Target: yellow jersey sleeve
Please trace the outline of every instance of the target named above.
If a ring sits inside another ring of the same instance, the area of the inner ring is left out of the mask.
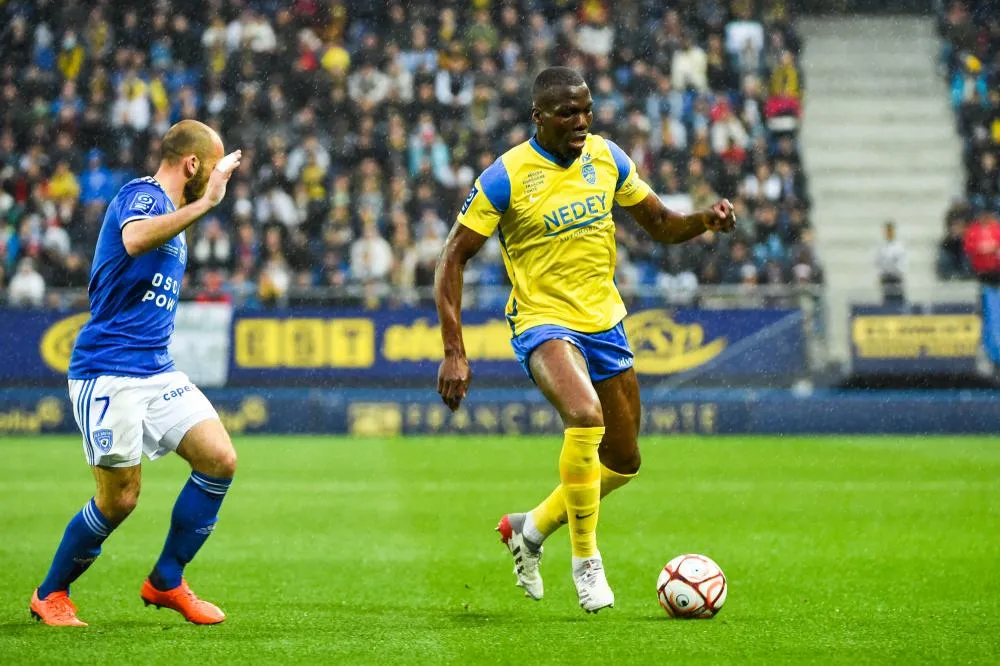
[[[652,190],[638,175],[635,164],[619,146],[610,140],[605,140],[611,153],[618,170],[618,177],[615,192],[615,202],[624,207],[632,206],[641,202]]]
[[[501,157],[499,158],[477,178],[459,213],[457,221],[461,224],[484,236],[491,236],[510,204],[510,178]]]

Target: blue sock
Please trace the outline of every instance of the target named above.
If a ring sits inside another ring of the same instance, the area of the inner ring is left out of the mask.
[[[93,562],[100,553],[102,544],[115,527],[102,515],[93,498],[69,521],[46,577],[37,590],[39,598],[43,599],[55,591],[68,591],[70,584],[78,578]]]
[[[194,471],[181,491],[173,508],[171,524],[162,553],[156,564],[150,577],[152,584],[160,590],[171,590],[181,584],[184,567],[191,561],[213,531],[222,502],[232,482],[232,478],[216,478]]]

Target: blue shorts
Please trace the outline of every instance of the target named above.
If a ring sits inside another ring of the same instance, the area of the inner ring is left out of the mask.
[[[578,332],[558,325],[542,325],[533,327],[510,340],[518,361],[529,377],[534,381],[529,366],[529,359],[532,352],[543,343],[555,339],[564,340],[574,345],[582,354],[587,364],[590,377],[594,383],[608,379],[632,367],[633,363],[633,354],[625,334],[623,322],[604,332],[588,334]]]

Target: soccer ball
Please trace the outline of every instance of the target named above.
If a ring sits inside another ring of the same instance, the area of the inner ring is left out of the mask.
[[[676,557],[666,564],[659,576],[657,583],[657,591],[659,603],[669,616],[676,618],[698,618],[707,619],[715,616],[723,606],[727,596],[727,583],[726,578],[720,567],[708,557],[697,554],[684,554]]]

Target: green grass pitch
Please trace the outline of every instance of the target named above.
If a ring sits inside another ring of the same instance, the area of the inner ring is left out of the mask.
[[[537,604],[521,596],[493,527],[503,512],[530,508],[556,481],[557,438],[448,438],[378,439],[239,437],[240,469],[216,532],[186,574],[197,592],[223,606],[230,618],[217,628],[186,625],[174,612],[143,608],[137,592],[162,543],[174,497],[187,473],[175,456],[147,466],[139,509],[105,544],[103,556],[73,588],[88,630],[53,630],[29,620],[27,601],[42,577],[67,519],[93,492],[76,438],[4,438],[0,443],[0,663],[341,663],[570,663],[997,663],[1000,659],[1000,440],[963,438],[646,438],[641,477],[603,504],[599,537],[618,607],[590,617],[579,610],[571,582],[565,531],[550,539],[543,564],[547,597]],[[670,621],[656,604],[654,582],[664,562],[682,552],[701,552],[716,559],[729,577],[729,599],[721,614],[711,621]]]

